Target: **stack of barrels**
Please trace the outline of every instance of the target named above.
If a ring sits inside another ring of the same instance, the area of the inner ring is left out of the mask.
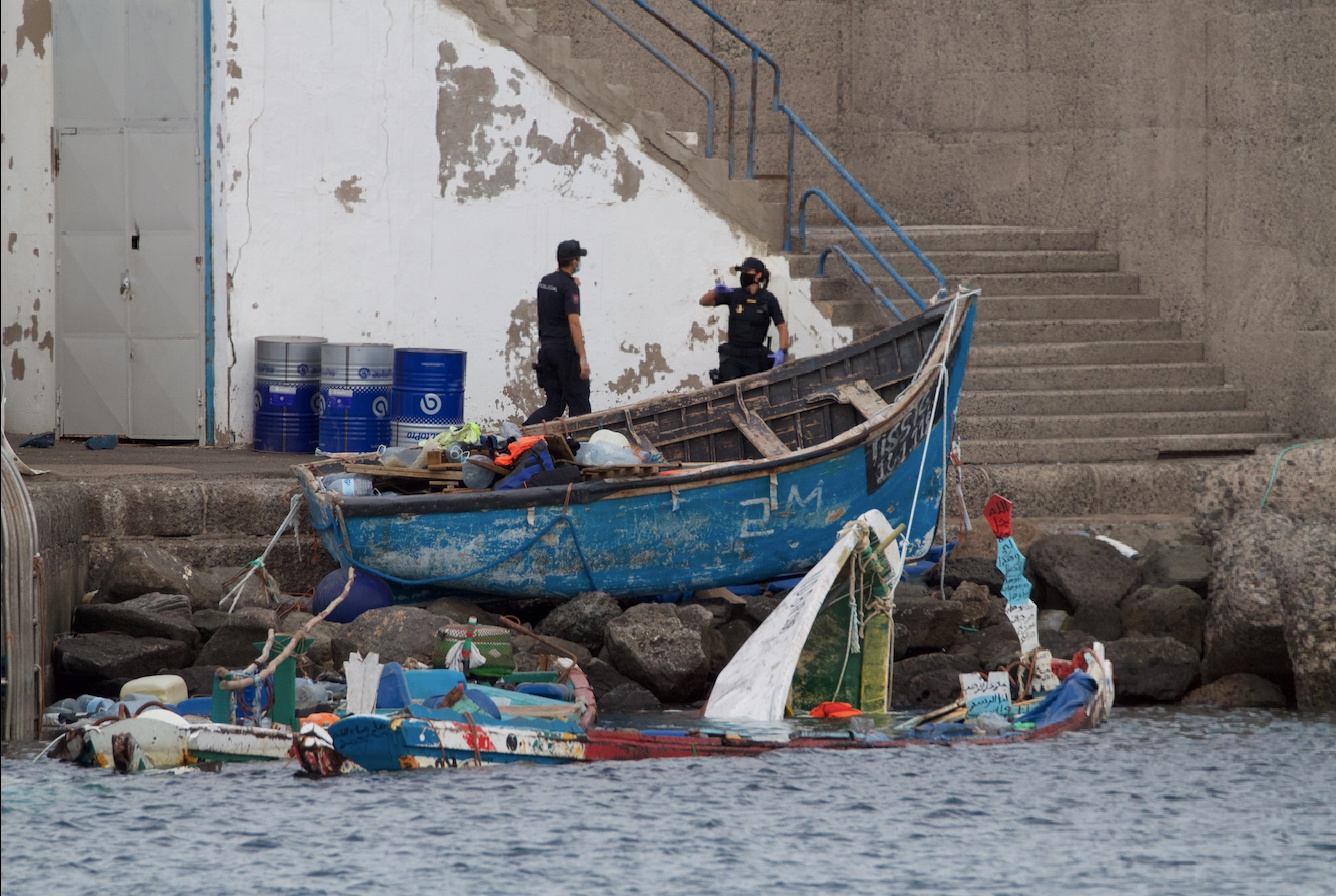
[[[256,338],[254,450],[297,453],[359,453],[376,451],[380,446],[415,446],[462,422],[467,353],[455,349],[395,348],[389,343],[330,343],[320,337],[272,336]]]

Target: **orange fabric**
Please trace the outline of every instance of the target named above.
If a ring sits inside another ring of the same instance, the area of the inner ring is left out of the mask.
[[[852,707],[850,703],[826,701],[810,710],[809,716],[813,718],[845,718],[862,715],[861,711]]]
[[[312,723],[320,725],[327,728],[341,719],[336,713],[314,713],[300,719],[300,724]]]
[[[539,436],[529,436],[519,438],[508,446],[509,456],[499,455],[495,458],[494,463],[500,466],[510,466],[516,458],[526,450],[540,442],[546,445],[545,437]]]

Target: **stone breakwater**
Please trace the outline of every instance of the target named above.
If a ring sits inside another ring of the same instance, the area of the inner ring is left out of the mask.
[[[1305,710],[1336,709],[1336,440],[1221,465],[1202,486],[1194,519],[1170,524],[1015,520],[1014,533],[1040,614],[1040,642],[1057,657],[1070,657],[1084,642],[1101,640],[1115,665],[1119,704],[1205,703],[1232,706],[1293,706]],[[273,593],[254,578],[232,607],[219,608],[233,569],[195,570],[155,542],[139,542],[119,548],[95,591],[76,610],[54,648],[52,699],[85,693],[116,697],[123,681],[166,671],[184,677],[192,694],[208,693],[214,668],[244,668],[270,629],[292,633],[310,618],[300,603]],[[734,600],[696,597],[680,604],[634,604],[595,592],[561,603],[515,601],[503,608],[580,659],[605,710],[630,710],[700,703],[731,656],[784,597],[781,591]],[[898,586],[895,596],[893,706],[916,710],[946,704],[958,695],[958,674],[1002,668],[1018,658],[1018,639],[1005,616],[992,534],[982,527],[963,536],[945,564]],[[350,651],[377,652],[383,660],[431,662],[437,629],[447,622],[495,623],[497,607],[444,598],[431,604],[372,610],[349,624],[318,623],[302,671],[305,675],[336,674]],[[517,635],[514,649],[522,669],[546,649],[536,640]],[[1128,557],[1101,534],[1137,551]]]

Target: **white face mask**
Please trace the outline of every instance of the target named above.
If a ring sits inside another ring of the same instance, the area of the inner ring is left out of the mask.
[[[581,260],[577,259],[575,264],[574,273],[578,273],[580,271],[582,264]]]

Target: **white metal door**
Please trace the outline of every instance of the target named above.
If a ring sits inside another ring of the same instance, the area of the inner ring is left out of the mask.
[[[201,0],[55,0],[52,5],[55,68],[57,276],[56,322],[58,405],[61,433],[72,435],[114,433],[132,438],[203,441],[204,304],[202,264],[203,173],[200,153],[201,41]]]

